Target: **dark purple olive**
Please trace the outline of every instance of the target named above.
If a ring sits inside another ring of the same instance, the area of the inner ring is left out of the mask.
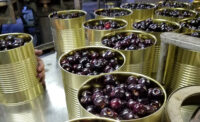
[[[115,98],[111,100],[110,104],[111,108],[116,110],[121,108],[122,104],[122,102],[119,98]]]
[[[104,117],[115,118],[118,116],[116,112],[115,113],[112,109],[105,107],[107,108],[103,108],[100,113],[100,116]]]

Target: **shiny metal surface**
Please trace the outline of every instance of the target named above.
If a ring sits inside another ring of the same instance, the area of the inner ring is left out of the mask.
[[[157,10],[156,9],[154,16],[155,19],[164,19],[170,21],[176,22],[180,21],[184,19],[191,19],[196,17],[197,13],[196,11],[188,9],[182,8],[162,8]],[[179,13],[183,13],[185,11],[192,13],[192,16],[183,18],[173,17],[166,16],[162,15],[160,15],[156,12],[162,12],[163,10],[176,11],[181,12]]]
[[[145,31],[133,30],[125,30],[123,31],[113,32],[105,35],[102,39],[103,41],[103,39],[111,37],[117,34],[124,33],[131,34],[131,33],[139,35],[139,37],[146,39],[152,39],[152,40],[154,44],[151,46],[143,49],[133,50],[118,50],[121,52],[125,55],[126,59],[126,66],[125,64],[126,70],[124,71],[140,73],[146,75],[151,76],[152,69],[153,67],[153,63],[154,49],[157,42],[157,41],[156,37],[152,34],[144,32]]]
[[[95,14],[96,19],[105,18],[114,18],[123,19],[128,22],[127,29],[131,29],[132,27],[132,21],[131,21],[133,14],[132,16],[133,12],[133,11],[128,9],[120,8],[110,8],[107,10],[113,10],[113,11],[117,10],[121,10],[130,12],[130,14],[123,16],[111,17],[100,15],[98,15],[98,12],[100,12],[108,9],[98,9],[94,11],[94,16]]]
[[[62,83],[62,78],[61,73],[56,62],[56,55],[55,53],[50,55],[42,57],[43,60],[45,64],[46,72],[46,92],[42,95],[32,101],[31,102],[16,106],[8,106],[0,105],[0,122],[65,122],[68,118],[67,110],[66,106],[64,90]]]
[[[167,97],[167,95],[164,88],[160,83],[153,79],[147,76],[141,74],[130,72],[117,72],[113,73],[109,73],[100,75],[92,78],[88,80],[83,84],[80,87],[78,91],[77,97],[79,100],[82,92],[82,91],[88,89],[92,87],[94,88],[97,87],[102,87],[100,86],[105,85],[100,81],[102,80],[97,80],[105,76],[103,75],[111,74],[122,78],[130,76],[130,75],[135,76],[143,77],[150,80],[152,82],[159,86],[162,89],[164,96],[163,104],[162,105],[157,111],[150,115],[142,118],[127,120],[120,120],[120,122],[161,122],[161,119],[164,112],[164,108],[166,103]],[[81,117],[99,117],[87,111],[80,103],[78,100],[81,112]]]
[[[200,81],[199,83],[200,77],[200,52],[198,52],[191,50],[186,49],[178,47],[174,48],[170,48],[173,49],[169,51],[166,64],[166,69],[165,73],[166,77],[165,84],[168,92],[170,93],[175,90],[182,87],[187,86],[196,85],[200,85]]]
[[[16,36],[18,38],[23,38],[26,43],[22,46],[13,49],[0,51],[0,103],[3,104],[7,104],[11,105],[14,104],[18,104],[29,101],[37,97],[43,93],[43,88],[41,84],[40,85],[39,80],[37,77],[37,61],[36,57],[34,53],[33,41],[33,37],[31,35],[23,33],[10,33],[6,34],[2,34],[0,35],[0,39],[3,39],[10,35]]]
[[[124,67],[126,60],[124,55],[120,51],[114,50],[110,48],[97,46],[87,46],[89,47],[84,47],[75,49],[67,53],[64,53],[60,58],[58,62],[62,72],[63,82],[65,90],[66,97],[68,110],[69,110],[68,115],[69,115],[69,119],[72,119],[80,117],[80,109],[78,104],[77,93],[79,88],[84,82],[90,78],[96,77],[94,76],[96,75],[78,75],[67,71],[60,66],[60,64],[61,60],[67,56],[72,54],[76,52],[77,51],[94,50],[100,52],[108,50],[111,50],[116,53],[116,57],[121,61],[121,65],[117,71],[120,70],[124,69]]]
[[[72,13],[77,12],[86,14],[83,16],[81,16],[77,18],[65,19],[61,19],[53,18],[50,16],[54,13],[49,14],[50,24],[51,22],[51,27],[53,38],[53,40],[55,45],[55,49],[57,52],[57,58],[58,58],[64,53],[76,48],[88,45],[85,40],[85,34],[84,29],[82,25],[85,21],[87,12],[80,10],[65,10],[64,11],[60,11],[56,12],[59,14]]]
[[[125,20],[121,19],[111,18],[103,18],[99,19],[92,19],[85,22],[83,26],[84,26],[86,35],[86,39],[89,41],[89,45],[91,46],[96,45],[101,45],[101,41],[100,43],[102,37],[106,34],[112,32],[118,31],[121,30],[125,30],[128,24]],[[121,27],[117,29],[105,30],[90,29],[85,26],[88,25],[92,23],[93,24],[101,20],[111,20],[117,22],[121,25]]]

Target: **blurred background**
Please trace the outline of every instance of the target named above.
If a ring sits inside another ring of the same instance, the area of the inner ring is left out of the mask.
[[[0,0],[0,33],[23,32],[28,33],[34,36],[34,46],[39,49],[45,50],[49,50],[53,49],[53,43],[51,31],[48,16],[49,13],[55,11],[67,9],[82,9],[88,12],[88,14],[87,19],[94,18],[93,12],[95,9],[102,8],[110,7],[114,6],[118,6],[122,3],[131,2],[157,2],[161,0]],[[191,2],[194,0],[178,0],[177,1]]]

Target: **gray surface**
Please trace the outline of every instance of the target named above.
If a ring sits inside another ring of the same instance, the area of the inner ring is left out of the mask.
[[[56,56],[55,54],[51,54],[42,58],[45,63],[46,73],[46,89],[47,87],[45,94],[30,102],[22,105],[14,106],[6,106],[0,105],[0,122],[63,122],[67,120],[68,118],[64,90],[62,82],[62,79],[60,71],[56,63]]]

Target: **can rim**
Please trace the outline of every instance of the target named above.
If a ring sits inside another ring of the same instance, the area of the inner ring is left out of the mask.
[[[81,104],[79,99],[80,89],[89,82],[91,82],[91,80],[96,79],[105,75],[110,75],[115,74],[122,75],[126,74],[125,75],[129,74],[127,75],[141,76],[150,80],[158,85],[162,90],[164,94],[164,100],[162,105],[158,110],[151,114],[147,116],[141,118],[128,120],[120,120],[121,122],[125,121],[128,122],[132,122],[133,120],[135,121],[139,121],[147,118],[156,114],[162,110],[164,111],[164,108],[166,104],[167,98],[167,94],[164,88],[161,84],[161,83],[148,76],[141,74],[133,72],[113,72],[109,73],[101,74],[101,75],[90,78],[83,83],[79,88],[77,93],[78,103],[81,108],[82,109],[86,112],[95,116],[96,117],[100,117],[98,116],[97,116],[87,111]]]
[[[157,12],[163,11],[164,9],[171,10],[185,11],[187,11],[192,13],[195,14],[189,17],[185,17],[182,19],[186,19],[195,18],[195,17],[197,14],[197,12],[196,11],[183,8],[175,8],[163,7],[165,8],[161,8],[157,10],[154,12],[156,16],[159,16],[173,18],[181,19],[183,18],[173,17],[167,16],[158,14]]]
[[[101,49],[110,50],[116,52],[122,56],[123,58],[123,63],[118,69],[113,71],[114,72],[120,70],[126,63],[126,59],[125,55],[121,52],[117,50],[115,50],[111,48],[103,46],[84,46],[86,47],[77,48],[65,53],[64,53],[59,57],[58,64],[60,68],[61,70],[62,68],[62,72],[63,71],[70,74],[84,77],[97,76],[101,74],[105,74],[106,73],[101,73],[97,75],[81,75],[77,74],[67,71],[62,67],[60,63],[63,57],[64,57],[68,54],[74,51],[76,51],[86,49],[92,49],[96,48],[97,49]]]
[[[169,20],[165,20],[165,19],[152,19],[153,22],[165,22],[169,24],[171,24],[177,26],[179,28],[173,30],[173,31],[170,31],[170,32],[176,32],[181,29],[181,25],[178,23],[177,22],[169,21]],[[135,23],[138,23],[144,21],[144,20],[141,20],[132,24],[132,27],[134,30],[141,30],[144,31],[144,30],[141,29],[138,29],[133,26]],[[152,32],[152,33],[164,33],[164,32],[159,32],[157,31],[155,32],[155,31],[145,31],[145,32]],[[145,19],[146,20],[146,19]]]
[[[85,22],[84,22],[82,26],[87,30],[102,31],[100,32],[105,31],[113,31],[123,29],[127,27],[128,23],[127,21],[123,19],[109,18],[103,18],[99,19],[91,19]],[[125,25],[122,27],[116,29],[106,30],[90,29],[85,26],[85,24],[95,21],[100,21],[101,20],[109,20],[120,21],[124,23]]]
[[[33,36],[29,34],[25,33],[8,33],[4,34],[0,34],[0,38],[4,36],[13,35],[28,35],[26,36],[30,37],[30,41],[29,41],[25,43],[23,43],[25,44],[16,48],[6,50],[2,50],[2,52],[0,49],[0,53],[9,52],[14,50],[17,49],[21,48],[27,45],[28,44],[33,42]]]
[[[154,39],[154,44],[150,46],[143,48],[142,48],[135,50],[129,50],[115,49],[116,50],[127,52],[137,51],[144,50],[150,48],[151,48],[156,45],[157,41],[157,38],[152,34],[148,33],[144,31],[138,30],[121,30],[123,31],[112,32],[107,34],[101,38],[101,44],[107,47],[109,46],[104,45],[102,42],[103,39],[109,36],[112,36],[116,34],[123,33],[130,33],[128,32],[132,33],[143,34],[150,36]],[[110,48],[114,49],[115,48],[109,47]]]
[[[131,9],[130,7],[131,10],[144,10],[155,9],[157,7],[156,4],[152,3],[141,3],[143,4],[150,5],[154,6],[152,8],[138,9]],[[124,5],[131,4],[141,4],[139,2],[135,2],[133,3],[124,3],[120,5],[120,8],[123,8]],[[129,8],[128,8],[128,9],[129,9]]]
[[[99,16],[102,17],[100,16],[104,17],[115,18],[120,17],[124,17],[129,16],[133,14],[133,11],[132,10],[123,8],[116,7],[114,8],[103,8],[95,10],[94,13],[95,16]],[[128,15],[120,16],[111,17],[109,16],[99,15],[96,13],[104,10],[121,10],[119,9],[124,10],[130,12]]]
[[[57,13],[67,12],[65,13],[74,12],[81,12],[85,14],[82,16],[81,16],[74,18],[63,19],[59,18],[53,18],[50,16],[54,13],[53,12],[48,15],[48,18],[51,20],[71,20],[80,19],[81,17],[85,17],[87,14],[87,12],[83,10],[60,10],[62,11],[57,11]]]
[[[110,118],[100,117],[84,117],[82,118],[74,119],[66,121],[67,122],[71,122],[78,121],[86,119],[91,119],[89,120],[93,119],[91,120],[97,120],[95,119],[100,120],[106,120],[116,122],[121,122],[119,120],[115,120]]]

